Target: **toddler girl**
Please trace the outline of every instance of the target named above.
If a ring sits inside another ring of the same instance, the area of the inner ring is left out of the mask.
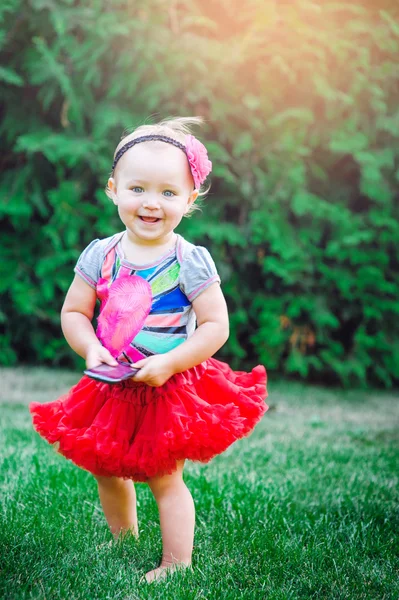
[[[134,377],[118,384],[103,383],[85,376],[65,395],[48,404],[30,403],[34,428],[66,457],[95,476],[104,513],[114,537],[129,530],[138,536],[134,482],[147,482],[158,505],[163,546],[161,565],[145,575],[148,582],[164,577],[169,570],[191,565],[195,515],[193,500],[183,480],[185,459],[206,462],[252,430],[266,410],[266,373],[263,366],[257,366],[249,373],[232,371],[228,365],[212,357],[228,339],[228,315],[215,264],[206,248],[191,244],[174,231],[183,217],[193,211],[201,186],[212,168],[204,145],[190,134],[189,126],[202,122],[197,118],[180,118],[140,127],[123,139],[116,149],[106,192],[116,206],[125,230],[105,239],[95,239],[81,254],[61,312],[62,329],[66,339],[75,352],[85,358],[88,369],[103,363],[113,366],[122,361],[140,369]],[[101,302],[97,330],[93,330],[92,321],[97,298]]]

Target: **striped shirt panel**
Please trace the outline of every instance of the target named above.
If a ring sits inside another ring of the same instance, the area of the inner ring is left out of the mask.
[[[95,289],[100,278],[108,281],[110,286],[118,277],[133,275],[139,276],[146,280],[151,287],[152,299],[150,311],[140,331],[131,342],[130,347],[122,358],[136,360],[141,357],[167,352],[183,342],[194,332],[196,323],[195,315],[191,302],[213,283],[220,282],[213,259],[206,249],[186,242],[181,236],[177,236],[177,247],[152,263],[145,265],[137,265],[125,260],[120,242],[123,233],[101,240],[94,240],[82,253],[75,268],[76,273]]]

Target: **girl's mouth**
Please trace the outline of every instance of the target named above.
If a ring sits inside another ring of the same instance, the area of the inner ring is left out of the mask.
[[[148,223],[155,223],[159,221],[161,219],[152,217],[146,217],[140,216],[140,219],[145,222]]]

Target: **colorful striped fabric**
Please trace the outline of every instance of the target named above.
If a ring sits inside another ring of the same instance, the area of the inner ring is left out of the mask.
[[[146,280],[150,286],[152,298],[150,311],[143,324],[141,329],[132,340],[128,349],[119,356],[118,360],[135,361],[154,354],[165,353],[184,342],[195,330],[196,320],[191,301],[214,282],[220,282],[214,263],[208,251],[203,247],[194,246],[178,235],[176,247],[151,264],[135,265],[125,259],[120,241],[123,234],[118,234],[109,238],[92,242],[81,255],[75,268],[75,272],[97,291],[97,295],[102,302],[101,311],[107,297],[107,292],[114,281],[121,277],[138,276]]]

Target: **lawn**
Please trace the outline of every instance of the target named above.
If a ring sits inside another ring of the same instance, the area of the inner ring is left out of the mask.
[[[32,400],[47,401],[56,398],[78,380],[79,374],[42,368],[23,370],[2,368],[1,373],[1,461],[0,597],[9,600],[31,599],[105,600],[156,599],[187,600],[242,599],[399,599],[399,521],[398,517],[399,405],[396,393],[334,390],[281,382],[270,382],[269,411],[250,437],[240,441],[207,465],[187,463],[184,477],[193,495],[197,512],[193,571],[175,575],[169,581],[151,586],[138,583],[142,575],[159,562],[161,547],[156,505],[145,483],[137,485],[141,539],[127,537],[120,543],[108,545],[111,538],[100,508],[94,478],[61,457],[32,430],[27,404]]]

